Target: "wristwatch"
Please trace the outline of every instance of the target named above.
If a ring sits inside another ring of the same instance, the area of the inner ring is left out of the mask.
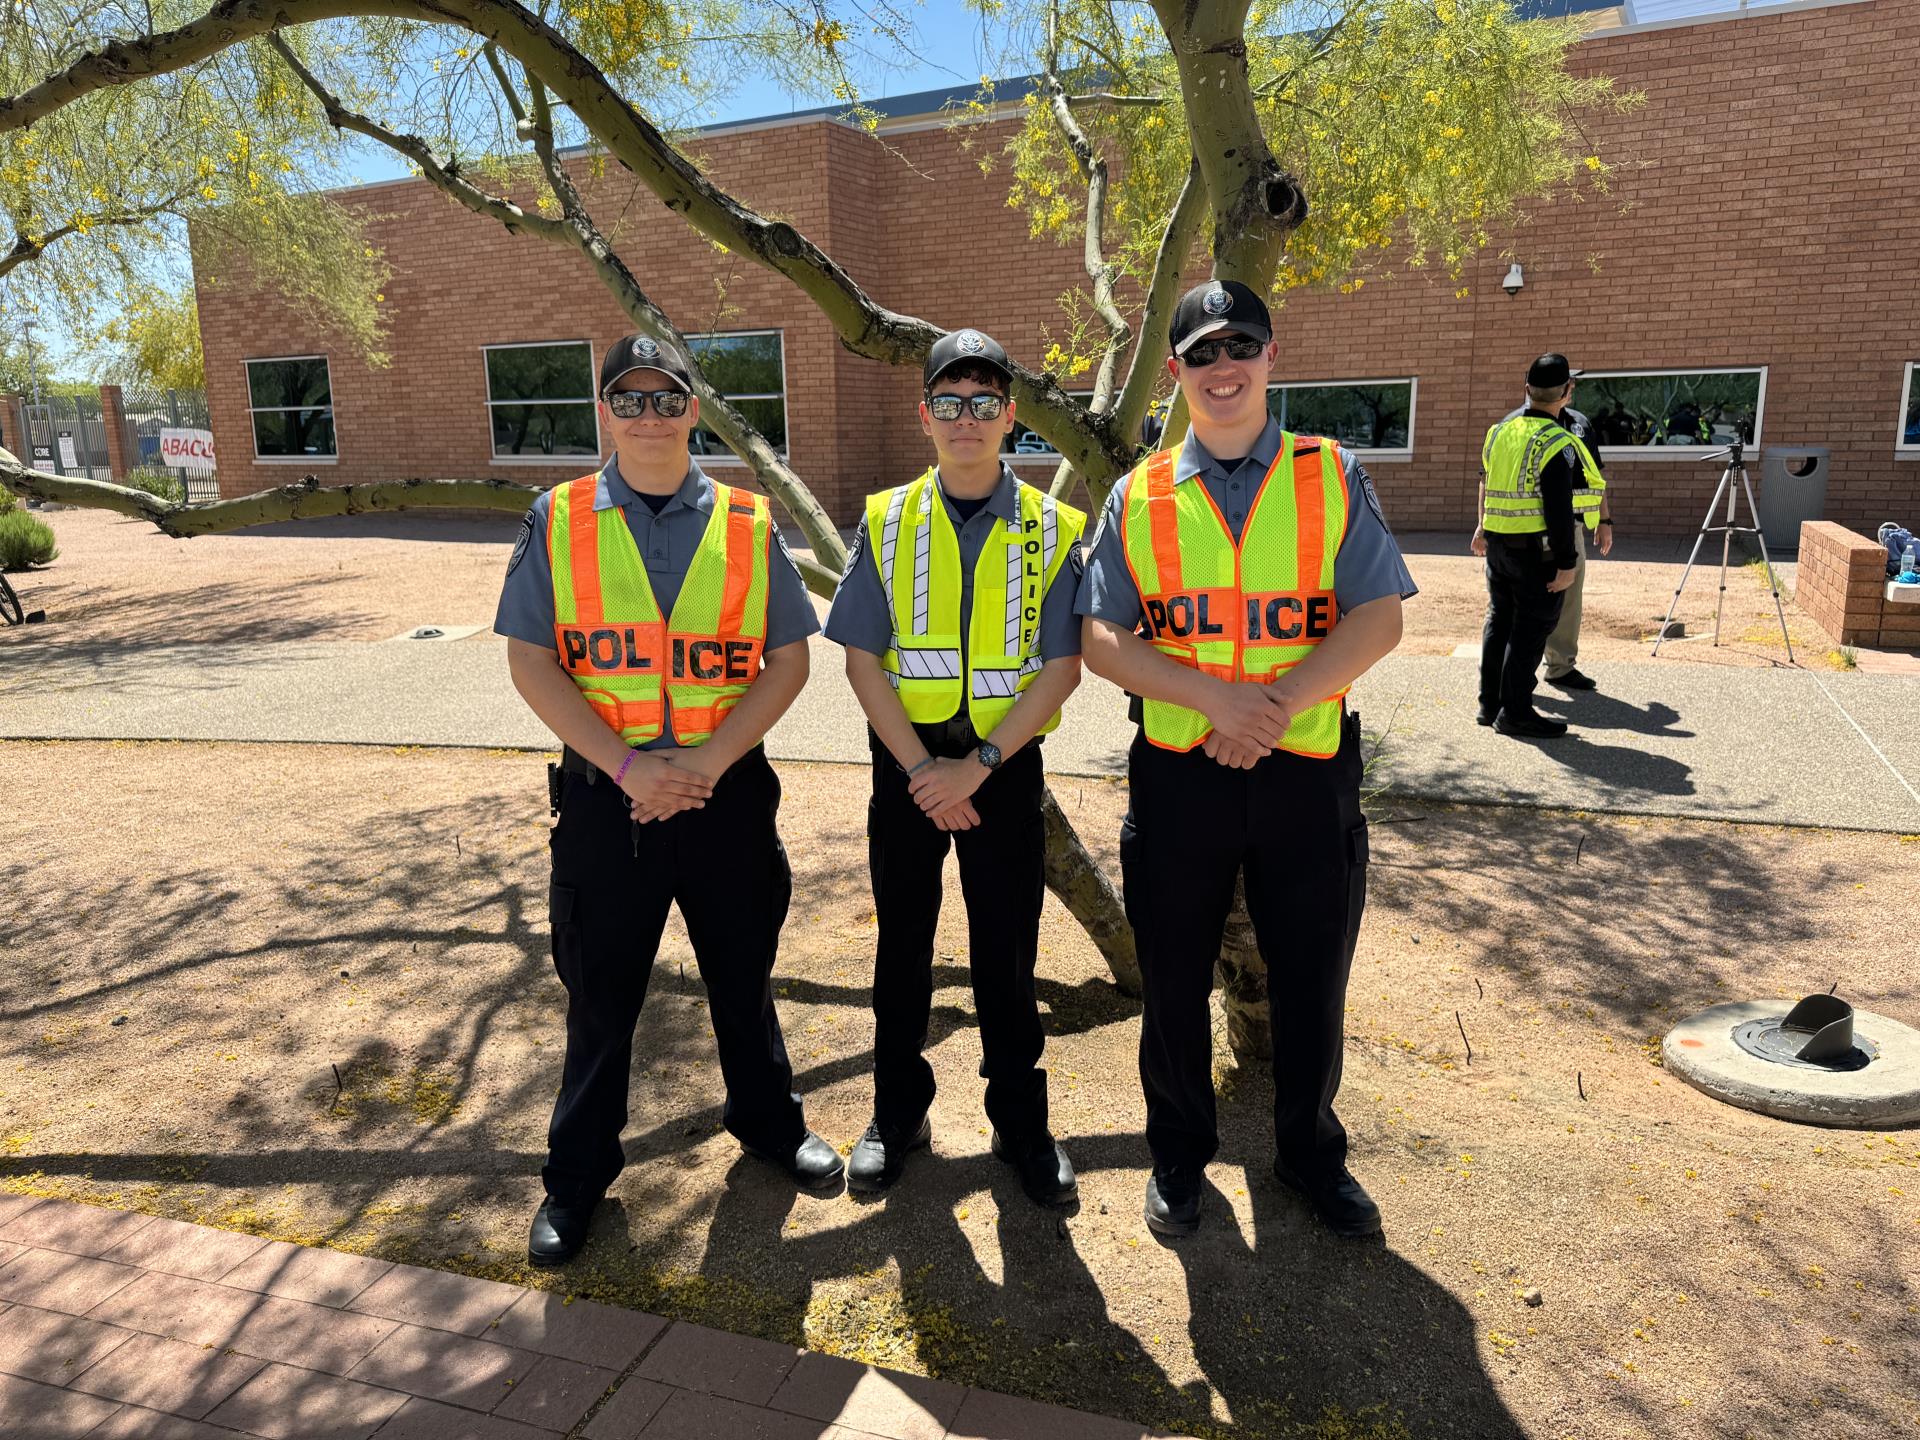
[[[989,741],[981,741],[976,752],[976,757],[980,764],[990,772],[996,770],[1003,762],[1003,755],[999,748]]]
[[[1611,527],[1614,525],[1614,521],[1609,517],[1602,517],[1595,523],[1598,525],[1603,525]]]

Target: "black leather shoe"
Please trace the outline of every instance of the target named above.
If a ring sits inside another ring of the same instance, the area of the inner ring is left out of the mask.
[[[847,1163],[847,1181],[850,1189],[863,1192],[878,1192],[887,1189],[900,1177],[910,1151],[930,1146],[931,1130],[930,1119],[924,1116],[917,1130],[907,1137],[889,1139],[876,1122],[870,1124],[861,1140],[855,1144]]]
[[[1302,1196],[1330,1231],[1345,1238],[1363,1238],[1381,1232],[1381,1212],[1364,1188],[1344,1167],[1316,1174],[1300,1174],[1276,1160],[1273,1168],[1276,1179]]]
[[[1476,713],[1476,724],[1485,727],[1490,727],[1494,725],[1498,714],[1498,707],[1489,707],[1481,704]]]
[[[1199,1175],[1156,1172],[1150,1176],[1146,1189],[1144,1215],[1150,1229],[1159,1234],[1169,1236],[1185,1236],[1193,1234],[1198,1229],[1202,1205],[1202,1192]]]
[[[1065,1205],[1077,1198],[1077,1180],[1070,1160],[1063,1148],[1048,1135],[1043,1135],[1031,1145],[1017,1151],[1004,1142],[997,1129],[992,1136],[992,1154],[1016,1168],[1024,1192],[1036,1203],[1043,1206]]]
[[[822,1138],[809,1130],[791,1154],[780,1154],[743,1144],[743,1149],[749,1154],[779,1166],[799,1185],[808,1190],[826,1190],[840,1182],[844,1169],[843,1161],[835,1149]]]
[[[1547,676],[1547,682],[1563,690],[1578,691],[1589,691],[1597,689],[1597,682],[1575,668],[1560,676]]]
[[[539,1267],[551,1267],[565,1264],[579,1252],[586,1240],[592,1215],[599,1202],[597,1198],[580,1204],[563,1204],[548,1196],[543,1201],[532,1221],[528,1249],[529,1263]]]
[[[1504,708],[1494,722],[1494,728],[1498,733],[1512,737],[1545,739],[1560,738],[1567,734],[1569,727],[1566,722],[1549,719],[1536,713],[1524,714],[1515,718]]]

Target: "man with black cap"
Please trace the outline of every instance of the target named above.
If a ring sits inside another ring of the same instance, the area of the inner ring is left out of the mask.
[[[615,452],[599,471],[550,490],[532,505],[509,564],[494,630],[506,637],[514,687],[566,747],[550,778],[555,811],[550,898],[553,958],[569,997],[566,1053],[543,1176],[547,1195],[532,1224],[528,1256],[535,1265],[561,1265],[582,1247],[593,1210],[622,1167],[633,1035],[670,905],[679,904],[705,987],[726,1090],[724,1124],[748,1152],[777,1163],[806,1188],[832,1187],[843,1171],[839,1154],[806,1127],[773,1002],[770,977],[790,895],[790,869],[775,825],[781,790],[759,742],[804,686],[815,614],[763,496],[709,479],[688,453],[699,411],[685,357],[671,344],[636,334],[610,348],[601,367],[599,416]]]
[[[1606,486],[1594,454],[1562,419],[1576,377],[1564,355],[1548,352],[1534,361],[1527,373],[1527,406],[1489,429],[1483,449],[1482,517],[1472,547],[1485,555],[1490,601],[1483,632],[1477,722],[1518,738],[1551,739],[1566,735],[1567,723],[1540,715],[1533,706],[1537,670],[1560,615],[1564,595],[1576,578],[1579,553],[1575,536],[1577,507],[1598,510]]]
[[[1608,494],[1588,487],[1584,471],[1574,493],[1576,558],[1574,583],[1563,593],[1560,617],[1546,642],[1544,676],[1548,684],[1567,691],[1595,690],[1598,683],[1577,668],[1578,642],[1583,610],[1584,579],[1587,567],[1587,531],[1594,532],[1594,544],[1601,556],[1609,556],[1614,538],[1614,526]],[[1560,411],[1559,422],[1585,444],[1597,471],[1604,473],[1604,465],[1591,420],[1568,403]],[[1486,555],[1485,530],[1478,525],[1472,543],[1473,554]],[[1477,513],[1485,513],[1485,495],[1483,477]],[[1507,422],[1517,418],[1526,410],[1524,405],[1503,417]],[[1577,380],[1582,372],[1570,371],[1570,381]]]
[[[1002,346],[978,331],[964,328],[936,341],[926,362],[919,417],[937,463],[911,483],[869,497],[824,633],[846,650],[846,672],[869,722],[874,784],[868,814],[870,873],[876,908],[874,1113],[848,1164],[849,1187],[872,1193],[895,1183],[912,1151],[930,1143],[934,1075],[923,1055],[931,1013],[933,949],[948,845],[957,849],[993,1153],[1016,1168],[1026,1194],[1040,1204],[1064,1204],[1078,1193],[1072,1164],[1050,1133],[1035,976],[1044,885],[1044,776],[1039,743],[1080,678],[1079,627],[1073,612],[1084,514],[1015,478],[1000,456],[1014,423],[1010,366]]]
[[[1109,495],[1078,599],[1087,666],[1137,697],[1139,732],[1129,753],[1130,808],[1120,836],[1125,898],[1145,984],[1140,1063],[1153,1168],[1144,1203],[1148,1226],[1165,1236],[1191,1234],[1200,1223],[1205,1167],[1218,1149],[1208,999],[1238,875],[1267,970],[1273,1035],[1275,1178],[1299,1194],[1335,1234],[1364,1237],[1380,1230],[1380,1210],[1346,1168],[1346,1134],[1332,1108],[1341,1078],[1346,987],[1365,900],[1368,831],[1360,809],[1361,730],[1343,703],[1349,686],[1400,642],[1402,601],[1416,593],[1365,472],[1337,440],[1283,432],[1268,413],[1268,382],[1278,353],[1266,304],[1244,284],[1211,281],[1182,297],[1171,320],[1169,369],[1187,402],[1191,429],[1184,441],[1148,457]]]

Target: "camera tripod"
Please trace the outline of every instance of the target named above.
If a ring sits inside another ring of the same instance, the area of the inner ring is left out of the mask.
[[[1728,462],[1709,506],[1652,652],[1656,656],[1667,635],[1682,591],[1699,555],[1701,544],[1711,532],[1722,535],[1719,596],[1713,639],[1714,646],[1719,646],[1732,533],[1751,533],[1757,538],[1791,665],[1794,661],[1777,579],[1770,560],[1743,455],[1744,441],[1735,439],[1728,448],[1700,458],[1708,461],[1726,457]],[[1754,519],[1749,527],[1736,524],[1740,490],[1745,492],[1748,508]],[[1713,522],[1723,492],[1727,503],[1725,520],[1716,526]],[[1740,488],[1733,485],[1737,475]]]

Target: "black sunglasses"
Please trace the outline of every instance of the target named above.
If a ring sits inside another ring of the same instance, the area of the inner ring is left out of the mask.
[[[931,396],[926,400],[933,418],[950,422],[959,419],[964,408],[969,410],[976,420],[989,421],[999,418],[1008,402],[1005,397],[990,393],[982,393],[966,397],[950,394]]]
[[[1181,358],[1189,367],[1204,368],[1216,363],[1223,352],[1232,359],[1238,361],[1252,360],[1261,353],[1266,343],[1249,337],[1236,337],[1200,341],[1187,350]]]
[[[676,418],[685,414],[690,396],[686,391],[677,389],[663,389],[655,391],[613,391],[606,396],[607,407],[615,417],[624,419],[641,417],[645,412],[650,399],[656,414],[664,418]]]

